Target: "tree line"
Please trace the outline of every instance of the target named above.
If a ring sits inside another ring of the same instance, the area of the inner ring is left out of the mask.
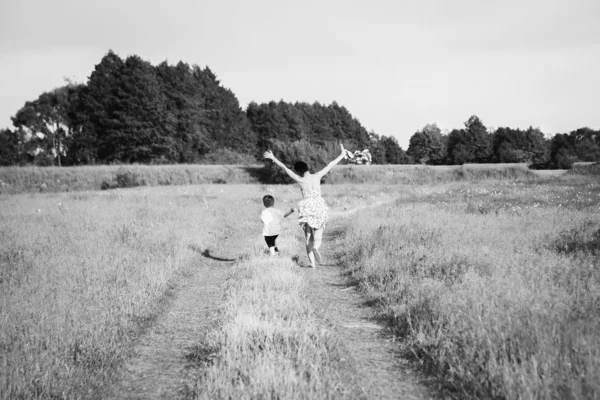
[[[346,108],[337,104],[272,102],[259,104],[252,102],[243,111],[233,91],[223,87],[212,70],[181,62],[170,66],[166,61],[155,66],[135,55],[123,59],[110,50],[96,66],[85,84],[68,82],[64,86],[42,94],[36,99],[25,103],[12,118],[13,128],[0,130],[0,165],[74,165],[128,163],[158,164],[163,163],[197,163],[242,164],[256,163],[266,149],[272,149],[283,162],[290,162],[301,157],[318,169],[338,152],[340,142],[352,149],[369,149],[374,164],[454,164],[490,162],[522,162],[549,167],[561,167],[577,160],[599,160],[600,132],[585,128],[548,139],[536,128],[525,130],[502,128],[490,132],[476,116],[469,118],[464,127],[444,135],[435,124],[427,125],[411,137],[408,151],[404,151],[394,137],[368,132]]]
[[[527,163],[531,168],[548,169],[568,169],[577,161],[600,161],[600,130],[593,130],[586,127],[578,129],[567,134],[557,134],[548,139],[538,128],[529,127],[525,130],[502,127],[489,131],[478,117],[474,115],[467,120],[463,129],[455,129],[444,135],[436,124],[429,124],[411,136],[407,154],[413,162],[434,165],[461,165],[467,163]]]
[[[243,111],[234,93],[221,85],[215,74],[207,67],[203,69],[180,62],[173,66],[165,62],[155,66],[135,55],[122,59],[110,50],[95,68],[85,84],[68,83],[64,86],[43,94],[33,101],[28,101],[12,118],[14,128],[0,131],[0,164],[8,165],[33,163],[37,165],[72,165],[125,163],[256,163],[267,148],[276,149],[284,159],[291,155],[309,154],[319,165],[329,157],[338,142],[347,143],[353,147],[377,149],[378,163],[401,163],[406,156],[394,138],[370,134],[346,108],[335,103],[329,105],[300,103],[272,102],[262,104],[252,103]]]

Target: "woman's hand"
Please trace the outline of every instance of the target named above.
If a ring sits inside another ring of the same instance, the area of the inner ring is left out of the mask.
[[[344,156],[345,159],[353,159],[354,157],[352,153],[348,150],[344,148],[343,144],[340,144],[341,150],[341,155]]]
[[[268,150],[263,154],[263,158],[273,160],[275,160],[275,156],[273,155],[272,151]]]

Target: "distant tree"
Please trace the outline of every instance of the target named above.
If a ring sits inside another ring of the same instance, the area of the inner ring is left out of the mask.
[[[478,163],[487,162],[491,152],[491,145],[490,136],[487,131],[487,129],[482,122],[477,116],[473,115],[469,119],[465,124],[469,147],[473,157],[473,161]]]
[[[317,146],[327,146],[336,145],[341,142],[350,149],[363,149],[372,145],[372,138],[363,126],[349,112],[345,107],[339,105],[335,102],[326,106],[316,102],[312,104],[304,103],[291,104],[282,101],[278,102],[273,102],[258,104],[253,102],[248,105],[246,112],[252,127],[252,131],[256,132],[259,153],[267,149],[273,139],[285,142],[293,142],[305,140]]]
[[[489,135],[486,128],[478,117],[473,114],[465,123],[465,129],[459,130],[453,130],[448,137],[448,158],[452,164],[477,163],[488,162],[491,154],[491,143]]]
[[[400,146],[396,138],[392,136],[387,137],[382,135],[381,141],[385,150],[385,158],[386,164],[410,164],[412,160],[404,151]]]
[[[530,126],[525,132],[525,142],[522,148],[525,154],[525,162],[536,164],[545,163],[549,160],[548,144],[544,134],[539,128],[534,128]]]
[[[434,124],[427,124],[424,128],[414,133],[410,140],[408,149],[406,153],[416,162],[422,164],[430,164],[435,165],[442,164],[446,156],[446,144],[443,136],[437,124],[433,123]]]
[[[123,116],[120,98],[124,96],[120,87],[120,76],[125,62],[113,52],[109,51],[96,66],[89,78],[87,85],[81,96],[81,103],[84,113],[89,121],[90,133],[94,138],[94,150],[95,158],[102,162],[107,162],[121,159],[122,154],[114,154],[114,146],[120,146],[118,144],[110,145],[111,138],[116,141],[115,136],[120,133],[122,125],[119,116]]]
[[[67,154],[67,145],[66,140],[73,134],[73,125],[70,114],[71,108],[71,91],[68,85],[42,94],[36,100],[27,102],[16,114],[12,119],[13,124],[16,128],[24,130],[30,136],[25,140],[30,140],[33,145],[37,146],[37,151],[51,160],[56,159],[58,166],[62,166],[62,158]]]
[[[97,137],[95,127],[91,120],[92,113],[97,110],[92,110],[87,102],[88,98],[87,94],[89,90],[88,86],[84,84],[70,84],[67,86],[70,93],[70,102],[69,117],[71,121],[72,134],[68,139],[68,145],[67,160],[71,165],[84,164],[95,164],[98,158],[98,148]]]
[[[210,130],[211,123],[208,117],[209,113],[216,112],[207,105],[207,101],[203,86],[198,76],[202,74],[202,70],[196,66],[190,67],[181,61],[173,67],[164,62],[156,67],[157,74],[165,100],[165,107],[166,123],[173,134],[175,161],[185,163],[196,162],[215,147]]]
[[[493,159],[498,162],[507,163],[517,163],[540,164],[547,162],[548,158],[548,152],[546,140],[543,133],[537,128],[529,127],[525,132],[518,129],[505,128],[501,127],[496,130],[492,136],[492,147]]]
[[[20,157],[20,142],[19,137],[17,131],[13,131],[9,129],[2,129],[0,132],[0,166],[6,166],[15,165],[19,163]]]
[[[571,132],[569,136],[573,145],[573,149],[579,160],[584,161],[600,161],[600,130],[596,131],[587,127],[583,127]]]
[[[194,76],[198,81],[206,98],[207,115],[206,117],[210,123],[208,130],[216,147],[223,148],[228,148],[239,153],[246,154],[256,154],[256,144],[257,138],[246,115],[240,107],[237,99],[231,90],[222,87],[215,74],[207,67],[204,70],[194,69]]]
[[[130,56],[124,61],[110,51],[92,73],[88,85],[90,89],[87,93],[98,142],[98,158],[105,162],[137,162],[144,163],[160,158],[171,160],[176,159],[173,125],[166,111],[166,104],[155,69],[151,64],[136,56]]]
[[[577,160],[577,156],[574,150],[573,138],[567,134],[556,134],[552,139],[550,145],[550,165],[552,168],[565,169],[570,169]]]
[[[455,129],[450,132],[448,136],[448,161],[452,164],[457,165],[461,165],[470,161],[473,159],[473,155],[469,148],[468,144],[468,140],[466,136],[466,131],[463,129],[459,130]]]
[[[372,131],[369,133],[370,139],[370,143],[368,147],[370,150],[372,157],[372,164],[386,164],[386,148],[379,135]]]

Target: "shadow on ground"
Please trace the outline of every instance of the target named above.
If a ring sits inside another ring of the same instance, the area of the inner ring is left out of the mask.
[[[212,260],[223,262],[232,262],[236,261],[236,259],[226,258],[224,258],[212,255],[209,249],[204,249],[204,250],[197,246],[193,244],[190,244],[189,247],[192,250],[200,254],[204,257],[208,258]]]

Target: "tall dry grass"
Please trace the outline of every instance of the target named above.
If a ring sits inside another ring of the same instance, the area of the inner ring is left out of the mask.
[[[136,338],[158,313],[176,283],[200,256],[197,251],[214,245],[216,240],[230,232],[239,221],[239,216],[230,207],[243,204],[243,198],[232,198],[226,203],[212,201],[213,197],[202,187],[169,190],[135,190],[55,195],[30,195],[0,196],[0,398],[98,398],[104,385],[114,377]]]
[[[345,165],[334,169],[327,177],[327,183],[334,183],[371,184],[376,183],[386,185],[411,184],[436,184],[459,181],[476,181],[492,179],[501,180],[539,180],[540,176],[533,171],[529,170],[525,164],[466,164],[462,166],[437,166],[415,165],[382,165],[360,166]]]
[[[338,340],[315,313],[305,293],[306,282],[296,264],[285,253],[283,257],[272,258],[259,254],[260,250],[240,264],[229,280],[229,285],[214,328],[196,350],[197,360],[205,368],[195,383],[191,385],[187,393],[188,398],[211,399],[351,399],[362,398],[359,389],[352,383],[353,371]],[[286,245],[284,238],[283,248],[297,243]]]
[[[0,167],[0,193],[11,194],[30,192],[58,192],[108,189],[119,187],[184,185],[203,184],[242,184],[273,183],[274,178],[268,168],[261,165],[134,165],[116,166],[42,167]],[[376,183],[381,185],[414,184],[435,184],[459,181],[477,181],[489,179],[514,180],[540,180],[540,173],[528,170],[525,164],[473,164],[461,166],[388,165],[355,166],[351,165],[339,165],[326,176],[325,183],[342,184],[371,184]]]
[[[262,166],[220,165],[182,165],[134,165],[110,166],[106,165],[92,166],[62,167],[0,167],[0,193],[11,194],[30,192],[59,192],[72,191],[99,190],[104,187],[118,186],[119,178],[124,176],[134,181],[132,186],[159,186],[221,183],[240,184],[258,183],[262,173]]]
[[[596,176],[600,175],[600,161],[595,163],[576,163],[573,168],[568,171],[567,175],[579,175],[592,176]]]
[[[407,352],[419,358],[459,396],[510,398],[593,398],[598,396],[600,334],[598,257],[600,186],[593,180],[544,182],[504,179],[496,181],[462,181],[432,185],[327,185],[322,191],[335,212],[379,198],[396,196],[395,204],[355,214],[340,245],[340,257],[406,343]],[[280,210],[289,207],[300,195],[288,187],[206,185],[80,193],[0,196],[0,398],[95,398],[115,375],[135,340],[158,313],[170,289],[204,249],[216,246],[216,239],[235,230],[254,233],[260,241],[261,195],[273,192]],[[357,398],[350,367],[341,360],[341,346],[324,326],[305,297],[302,276],[289,259],[268,259],[258,249],[241,262],[231,280],[213,330],[197,349],[196,362],[206,366],[195,385],[189,385],[188,398]],[[282,248],[297,246],[293,239],[282,238]]]
[[[600,184],[589,179],[586,184],[516,184],[512,182],[492,182],[477,184],[456,183],[438,186],[404,187],[399,199],[392,205],[359,213],[350,223],[350,227],[341,245],[345,250],[339,257],[368,294],[376,300],[384,317],[406,343],[406,353],[418,359],[459,397],[488,398],[598,398],[600,394]]]

